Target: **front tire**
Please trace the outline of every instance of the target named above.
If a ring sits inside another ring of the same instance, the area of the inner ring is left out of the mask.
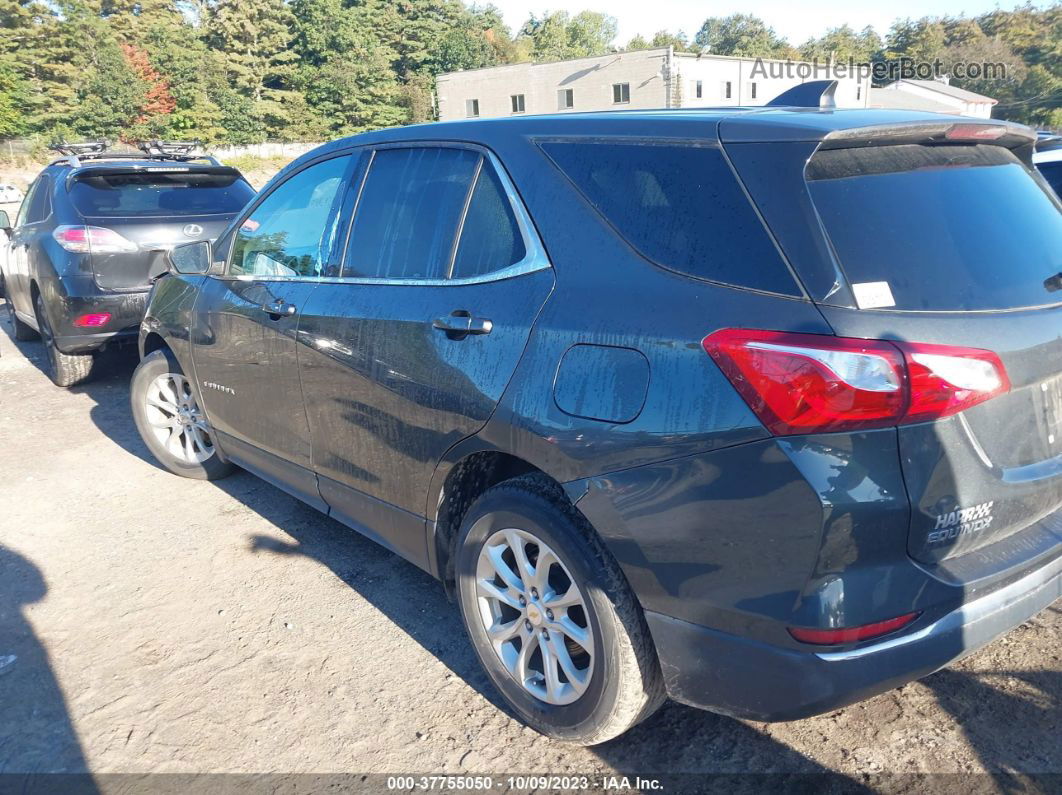
[[[157,350],[145,357],[133,373],[131,387],[131,406],[136,426],[144,442],[159,463],[172,473],[193,479],[214,480],[227,476],[232,470],[232,464],[224,459],[215,444],[213,432],[199,406],[196,394],[177,361],[167,350]]]
[[[35,299],[36,316],[41,339],[45,346],[48,359],[48,375],[56,386],[67,388],[85,382],[90,378],[94,359],[92,354],[69,355],[58,350],[45,310],[43,296],[39,293]]]
[[[468,511],[457,541],[456,563],[457,589],[462,617],[481,664],[506,701],[524,722],[546,736],[583,745],[594,745],[616,737],[650,715],[665,701],[665,693],[654,647],[643,614],[617,564],[583,516],[567,500],[555,483],[541,475],[529,475],[503,482],[485,492]]]

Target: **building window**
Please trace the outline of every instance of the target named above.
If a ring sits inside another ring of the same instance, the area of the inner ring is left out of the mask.
[[[466,116],[469,118],[479,117],[480,113],[479,108],[479,103],[478,99],[468,99],[466,102]]]
[[[564,110],[574,108],[574,93],[573,89],[562,89],[558,91],[558,109]]]
[[[521,113],[525,112],[525,94],[518,94],[516,95],[511,95],[511,101],[512,113]]]
[[[749,93],[750,99],[754,100],[757,99],[757,82],[749,82]]]
[[[732,98],[732,81],[725,81],[723,85],[723,90],[724,98],[728,99]]]
[[[701,80],[697,80],[695,86],[695,94],[698,99],[703,97],[703,83]]]
[[[619,83],[617,84],[613,84],[613,104],[624,104],[630,102],[630,83]]]

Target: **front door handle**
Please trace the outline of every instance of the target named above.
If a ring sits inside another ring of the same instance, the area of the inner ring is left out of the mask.
[[[296,312],[296,306],[292,304],[287,303],[280,299],[278,299],[268,304],[263,305],[261,309],[268,314],[271,318],[276,319],[293,316]]]
[[[465,310],[456,310],[449,315],[436,318],[433,322],[433,327],[438,330],[444,331],[450,339],[460,339],[470,335],[480,335],[492,333],[493,324],[490,319],[475,317]]]

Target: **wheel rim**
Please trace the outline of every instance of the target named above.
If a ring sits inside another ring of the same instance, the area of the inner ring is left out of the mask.
[[[148,387],[145,399],[145,416],[155,437],[168,453],[184,463],[201,464],[216,454],[211,430],[198,406],[189,382],[182,374],[166,373],[155,378]]]
[[[509,674],[523,689],[539,700],[552,705],[569,705],[585,693],[592,678],[594,666],[594,637],[584,596],[558,555],[545,543],[529,532],[517,529],[504,529],[494,533],[481,548],[477,564],[476,593],[479,616],[494,651]]]

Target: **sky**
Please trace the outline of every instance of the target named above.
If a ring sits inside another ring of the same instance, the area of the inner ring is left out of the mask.
[[[738,12],[753,14],[763,19],[781,35],[796,45],[833,27],[847,23],[857,31],[871,24],[883,37],[895,18],[951,15],[975,16],[1000,6],[1008,9],[1018,4],[1018,0],[1000,3],[995,0],[895,0],[891,2],[863,3],[834,0],[759,0],[743,3],[726,0],[708,3],[703,0],[541,0],[537,2],[525,0],[488,0],[503,12],[506,22],[514,34],[532,13],[563,10],[573,13],[583,10],[604,11],[617,19],[619,30],[615,44],[622,45],[639,32],[648,37],[658,30],[684,31],[691,39],[707,16],[726,16]],[[1036,2],[1039,7],[1048,3]]]

